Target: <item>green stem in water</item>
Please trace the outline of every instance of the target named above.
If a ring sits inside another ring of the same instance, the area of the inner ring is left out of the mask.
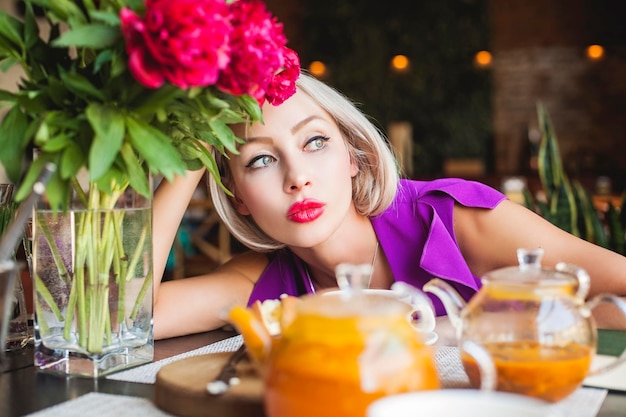
[[[127,268],[127,257],[124,250],[122,239],[121,229],[123,226],[124,213],[115,213],[116,219],[114,223],[115,227],[115,242],[116,242],[114,258],[114,265],[116,281],[118,288],[118,300],[121,300],[118,304],[118,315],[117,322],[121,324],[124,320],[125,312],[126,282],[125,279]]]
[[[79,341],[79,345],[85,347],[87,342],[86,336],[87,334],[87,324],[86,320],[87,312],[87,307],[85,303],[85,298],[83,295],[85,291],[85,270],[81,267],[77,267],[74,274],[70,296],[70,302],[68,303],[67,318],[64,328],[64,338],[70,341],[70,334],[72,329],[73,321],[69,319],[73,317],[75,307],[77,318],[76,323]],[[77,247],[82,248],[86,247],[89,241],[89,237],[87,225],[87,220],[88,213],[76,213],[78,224],[78,232],[76,237]],[[86,260],[87,255],[85,250],[77,250],[75,258],[76,259],[75,266],[84,265]]]
[[[39,228],[42,232],[50,250],[59,274],[59,276],[64,282],[69,283],[70,279],[70,275],[64,263],[58,248],[48,226],[47,221],[43,213],[36,213],[37,218],[38,222]]]
[[[35,288],[37,292],[45,301],[48,305],[58,321],[63,321],[64,319],[60,311],[58,306],[54,300],[54,299],[46,286],[37,274],[35,277]],[[41,309],[40,311],[42,313],[44,312]],[[39,314],[41,316],[44,314]]]
[[[37,323],[40,332],[45,334],[49,333],[49,327],[46,320],[45,319],[40,301],[39,302],[39,297],[35,297],[34,304],[35,302],[35,309],[37,317]]]
[[[127,293],[127,283],[134,278],[134,273],[142,259],[142,255],[151,231],[151,224],[143,225],[130,260],[124,248],[123,238],[125,233],[134,233],[133,228],[124,231],[126,219],[124,210],[115,210],[115,204],[122,194],[124,187],[114,187],[112,194],[103,193],[92,183],[88,195],[75,187],[86,208],[61,215],[70,216],[70,222],[74,227],[75,233],[72,244],[72,270],[68,272],[61,255],[59,247],[46,222],[47,216],[38,213],[37,221],[54,260],[61,279],[66,283],[71,283],[70,291],[64,326],[64,337],[69,340],[76,337],[80,346],[92,354],[101,353],[105,347],[114,341],[114,330],[124,326],[113,326],[109,301],[110,284],[114,279],[118,288],[116,311],[118,311],[117,322],[122,324],[125,319],[125,297]],[[152,281],[152,270],[150,266],[132,310],[131,318],[135,319]],[[37,286],[38,294],[48,303],[59,322],[64,320],[60,310],[41,279]],[[147,220],[143,216],[140,221]]]
[[[133,254],[127,270],[127,274],[124,280],[127,282],[131,280],[133,276],[133,272],[137,266],[138,263],[144,250],[144,247],[147,236],[148,230],[147,230],[150,225],[145,225],[142,229],[137,245]]]
[[[152,267],[150,267],[136,300],[130,316],[131,320],[135,320],[143,300],[152,282],[153,278]]]

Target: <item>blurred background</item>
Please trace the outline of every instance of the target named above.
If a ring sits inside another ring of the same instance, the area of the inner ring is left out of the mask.
[[[284,22],[290,45],[300,53],[302,65],[355,100],[398,145],[407,173],[416,178],[448,175],[477,177],[496,184],[506,175],[533,175],[538,140],[536,105],[539,100],[544,103],[553,121],[566,168],[571,176],[584,178],[588,184],[599,176],[611,178],[614,191],[623,188],[626,165],[626,119],[623,115],[626,99],[626,6],[624,0],[444,0],[430,1],[398,0],[391,2],[368,0],[267,0],[268,8]]]

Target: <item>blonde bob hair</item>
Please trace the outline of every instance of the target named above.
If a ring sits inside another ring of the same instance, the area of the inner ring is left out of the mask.
[[[330,115],[337,125],[347,145],[351,157],[357,162],[358,172],[352,181],[353,185],[352,197],[357,211],[364,216],[375,216],[389,207],[396,193],[400,174],[398,163],[383,134],[374,125],[352,102],[339,92],[308,74],[302,73],[297,82],[297,89],[310,97],[324,110]],[[268,252],[286,247],[283,243],[274,240],[258,227],[252,217],[239,214],[232,203],[232,198],[226,194],[213,177],[209,175],[209,187],[214,207],[219,216],[236,239],[251,249],[260,252]],[[228,187],[232,186],[232,179],[226,158],[214,149],[213,154],[216,160],[223,183]]]

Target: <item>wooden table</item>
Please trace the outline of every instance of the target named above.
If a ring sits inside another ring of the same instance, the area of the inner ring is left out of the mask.
[[[32,359],[33,351],[30,346],[18,354],[11,354],[9,358],[9,365],[11,369],[0,374],[0,416],[5,417],[23,416],[78,397],[87,393],[94,392],[141,397],[152,399],[154,392],[154,385],[111,380],[105,378],[95,379],[72,377],[62,377],[39,372],[34,368]],[[164,340],[155,341],[155,361],[159,360],[192,350],[233,336],[232,332],[217,330],[206,333]],[[597,417],[626,417],[626,393],[616,392],[609,393]],[[437,344],[449,344],[450,339],[443,335]]]

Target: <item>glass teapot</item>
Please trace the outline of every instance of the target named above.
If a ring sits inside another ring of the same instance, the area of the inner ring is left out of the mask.
[[[523,394],[554,402],[564,398],[577,389],[588,375],[606,370],[626,360],[624,355],[602,369],[590,371],[591,363],[596,348],[597,332],[591,311],[597,304],[605,302],[614,303],[626,317],[626,303],[618,297],[608,294],[599,295],[585,303],[590,284],[588,274],[582,269],[571,264],[559,263],[554,270],[543,268],[541,264],[543,249],[518,249],[519,267],[504,268],[489,273],[482,277],[482,288],[466,303],[450,285],[436,277],[423,287],[424,291],[433,293],[441,299],[447,311],[451,323],[456,330],[460,348],[467,341],[472,341],[484,348],[492,358],[497,371],[497,390]],[[472,384],[477,386],[480,378],[476,362],[461,349],[461,359]]]
[[[293,304],[293,315],[277,337],[265,334],[262,326],[254,322],[254,315],[230,314],[231,321],[240,332],[253,359],[259,364],[264,383],[264,401],[268,417],[301,416],[325,416],[364,417],[368,405],[378,398],[397,393],[441,388],[433,354],[407,318],[413,308],[407,303],[378,294],[361,291],[358,278],[351,283],[340,285],[343,290],[330,294],[305,295]]]

